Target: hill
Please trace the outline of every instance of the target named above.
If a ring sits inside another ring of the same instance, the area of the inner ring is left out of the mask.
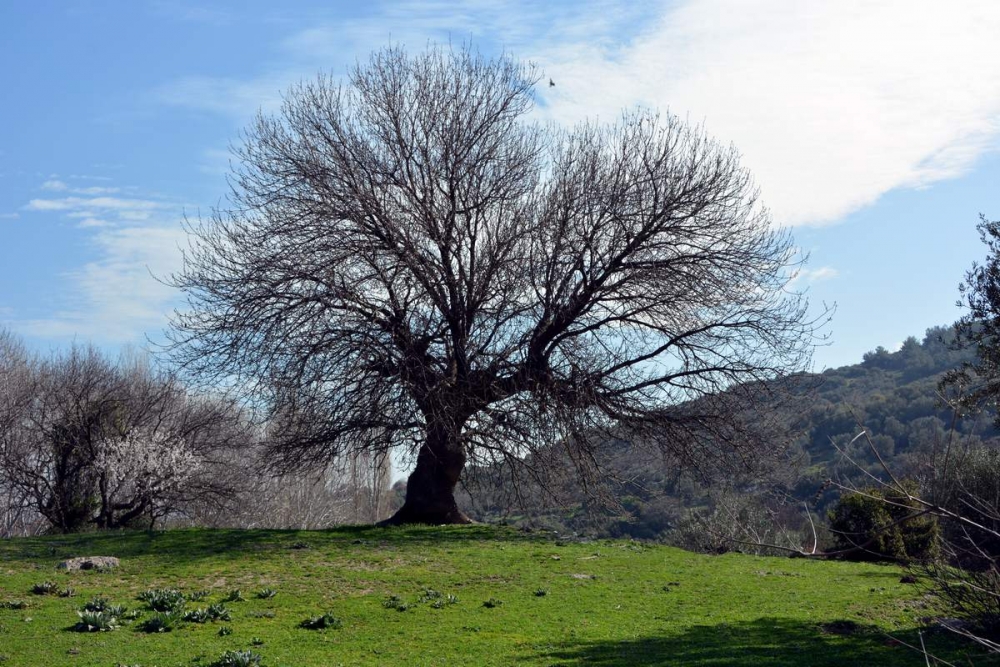
[[[940,396],[939,384],[946,373],[973,359],[972,351],[954,349],[951,327],[929,328],[921,340],[909,337],[893,353],[881,347],[866,354],[860,363],[796,377],[794,399],[769,415],[777,425],[771,457],[763,468],[739,474],[709,470],[687,471],[675,461],[652,458],[625,437],[605,445],[602,461],[610,473],[605,481],[614,503],[602,505],[572,482],[559,486],[551,496],[528,480],[521,490],[522,501],[513,512],[503,484],[478,488],[465,498],[478,519],[540,526],[600,536],[626,536],[667,541],[701,549],[724,548],[723,543],[703,542],[704,532],[690,527],[691,509],[705,515],[718,514],[721,501],[734,521],[760,521],[763,531],[778,513],[800,512],[804,501],[821,520],[839,495],[827,480],[863,480],[865,471],[880,475],[879,464],[863,439],[851,443],[864,426],[881,455],[897,474],[919,480],[928,474],[928,463],[946,447],[952,430],[962,445],[1000,446],[992,414],[957,420]],[[804,522],[786,516],[791,525]]]
[[[0,651],[8,664],[22,666],[211,665],[227,650],[253,651],[267,667],[303,667],[337,665],[748,665],[924,665],[924,658],[901,643],[917,644],[920,618],[934,614],[919,587],[900,583],[900,570],[891,566],[756,557],[736,554],[713,557],[624,540],[580,542],[486,526],[400,529],[348,528],[320,532],[183,530],[151,533],[113,533],[0,540]],[[138,597],[148,589],[176,589],[188,596],[187,611],[223,602],[231,617],[225,621],[180,623],[169,632],[147,634],[140,629],[154,615]],[[111,632],[75,632],[78,608],[97,597],[139,614]],[[121,568],[109,571],[57,572],[56,564],[69,556],[101,554],[121,557]],[[927,636],[933,651],[965,664],[964,650],[933,631]],[[328,612],[339,620],[339,626],[317,631],[301,627],[302,621]],[[32,588],[49,580],[51,594],[32,594]]]

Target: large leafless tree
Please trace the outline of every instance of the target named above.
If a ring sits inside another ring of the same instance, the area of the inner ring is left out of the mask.
[[[188,306],[175,314],[172,336],[177,361],[207,381],[234,383],[270,412],[273,461],[280,468],[321,464],[360,450],[384,451],[402,445],[417,453],[404,505],[390,522],[467,522],[452,493],[468,462],[517,461],[546,443],[562,446],[580,471],[588,470],[589,450],[601,429],[625,429],[687,461],[711,453],[745,454],[728,388],[751,386],[805,367],[816,339],[801,296],[788,288],[796,268],[789,236],[773,226],[735,149],[721,146],[673,115],[630,111],[615,125],[584,123],[570,130],[531,121],[537,71],[508,58],[486,59],[468,49],[434,48],[413,57],[398,49],[382,50],[354,69],[344,85],[325,77],[290,89],[280,115],[259,115],[238,144],[229,206],[190,226],[192,242],[175,283],[187,294]]]

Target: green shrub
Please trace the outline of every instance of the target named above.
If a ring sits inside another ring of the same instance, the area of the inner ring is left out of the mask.
[[[179,591],[175,589],[151,589],[145,591],[138,596],[139,600],[145,602],[151,610],[159,612],[165,612],[180,611],[184,606],[186,602],[185,596]]]
[[[830,529],[834,536],[836,550],[843,550],[845,559],[863,561],[893,560],[902,562],[929,561],[938,557],[940,548],[940,531],[937,520],[928,514],[907,520],[907,517],[920,511],[923,507],[897,490],[885,488],[872,488],[844,494],[830,513]],[[916,484],[905,481],[906,490],[912,494],[916,494]]]
[[[79,620],[73,628],[76,632],[102,632],[113,631],[118,627],[117,618],[107,611],[78,611]]]
[[[261,655],[254,653],[249,650],[244,651],[227,651],[221,655],[219,659],[211,663],[211,667],[260,667],[262,658]]]
[[[31,593],[37,595],[54,595],[58,593],[59,587],[54,582],[48,581],[43,582],[32,585]]]
[[[168,612],[156,612],[153,616],[146,620],[140,625],[140,629],[144,632],[149,633],[161,633],[170,632],[178,627],[182,621],[181,614],[177,611],[172,611]]]
[[[300,627],[313,630],[328,629],[339,629],[342,625],[342,620],[329,613],[325,613],[319,616],[308,618],[300,623]]]

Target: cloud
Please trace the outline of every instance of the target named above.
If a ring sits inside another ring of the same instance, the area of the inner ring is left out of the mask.
[[[20,218],[20,214],[15,212],[11,212],[9,213],[0,213],[0,219],[16,219]]]
[[[621,3],[591,0],[568,12],[562,7],[521,2],[423,0],[375,5],[360,19],[322,21],[289,35],[278,44],[279,59],[253,79],[189,77],[164,85],[155,93],[162,102],[248,119],[254,109],[275,110],[286,87],[321,70],[339,72],[390,40],[419,50],[429,41],[472,40],[486,51],[506,50],[519,58],[535,61],[557,86],[540,88],[538,116],[568,125],[583,119],[617,120],[622,109],[640,105],[668,110],[703,126],[724,144],[734,142],[761,187],[763,199],[779,222],[792,225],[829,223],[871,203],[893,189],[922,187],[966,173],[985,152],[997,149],[1000,132],[1000,59],[992,52],[995,34],[1000,33],[1000,3],[982,0],[946,4],[933,0],[874,0],[866,2],[759,0],[680,0],[671,3],[637,2],[623,12]]]
[[[150,200],[103,197],[83,198],[79,197],[67,197],[59,199],[32,199],[23,209],[31,211],[60,211],[75,212],[101,210],[110,211],[117,211],[125,213],[150,211],[166,207],[162,202]]]
[[[106,343],[123,343],[140,341],[145,334],[163,327],[172,302],[177,295],[173,288],[160,282],[181,267],[182,255],[179,247],[186,237],[180,225],[166,223],[160,226],[103,229],[91,240],[97,246],[98,258],[64,275],[68,300],[74,306],[54,312],[52,317],[14,321],[16,328],[26,335],[47,338],[81,337]]]
[[[832,267],[824,266],[814,269],[801,269],[794,275],[791,282],[794,284],[798,282],[813,283],[833,279],[839,275],[839,271]]]
[[[80,337],[104,343],[136,342],[146,333],[163,327],[176,294],[174,289],[160,282],[181,267],[182,252],[178,249],[186,236],[179,222],[181,215],[180,206],[171,202],[144,198],[97,196],[87,197],[69,196],[60,198],[31,200],[21,209],[43,218],[53,215],[79,221],[74,226],[87,232],[86,241],[93,259],[61,275],[57,288],[68,306],[57,309],[49,316],[32,319],[12,319],[13,326],[26,335],[54,339]],[[50,188],[45,189],[61,189],[98,195],[121,191],[117,187],[71,188]]]
[[[993,35],[1000,31],[1000,5],[990,2],[940,3],[927,0],[882,0],[860,4],[805,0],[790,5],[782,0],[752,0],[736,5],[726,0],[685,0],[664,11],[657,21],[612,50],[600,41],[563,43],[540,48],[538,59],[559,85],[546,93],[550,118],[569,124],[584,117],[614,119],[622,108],[637,104],[667,109],[701,123],[722,142],[734,142],[761,186],[763,198],[781,223],[818,224],[836,220],[896,188],[919,187],[965,173],[986,150],[996,149],[1000,115],[1000,61],[990,52]]]
[[[82,228],[107,227],[112,226],[112,223],[101,219],[90,217],[86,217],[77,224],[77,227]]]
[[[58,191],[64,191],[68,189],[67,184],[62,181],[58,180],[46,180],[40,187],[45,190]]]

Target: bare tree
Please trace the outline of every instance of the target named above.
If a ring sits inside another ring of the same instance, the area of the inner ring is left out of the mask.
[[[231,206],[190,227],[191,245],[175,284],[186,293],[189,307],[174,314],[172,337],[174,358],[202,381],[237,383],[277,426],[270,453],[278,469],[324,464],[363,451],[382,453],[401,446],[417,453],[404,504],[390,522],[466,522],[453,493],[467,462],[522,461],[541,444],[560,444],[583,479],[597,479],[589,451],[603,429],[625,429],[689,462],[708,456],[753,457],[752,447],[732,418],[735,390],[715,399],[719,390],[743,386],[751,396],[763,382],[807,366],[817,324],[807,319],[804,298],[788,288],[796,269],[789,235],[774,227],[734,149],[720,146],[676,117],[635,110],[610,127],[587,122],[571,130],[528,122],[539,74],[507,58],[487,60],[467,49],[433,48],[412,58],[397,48],[377,52],[341,86],[325,76],[291,89],[279,117],[259,116],[235,151],[239,166],[232,177]]]

